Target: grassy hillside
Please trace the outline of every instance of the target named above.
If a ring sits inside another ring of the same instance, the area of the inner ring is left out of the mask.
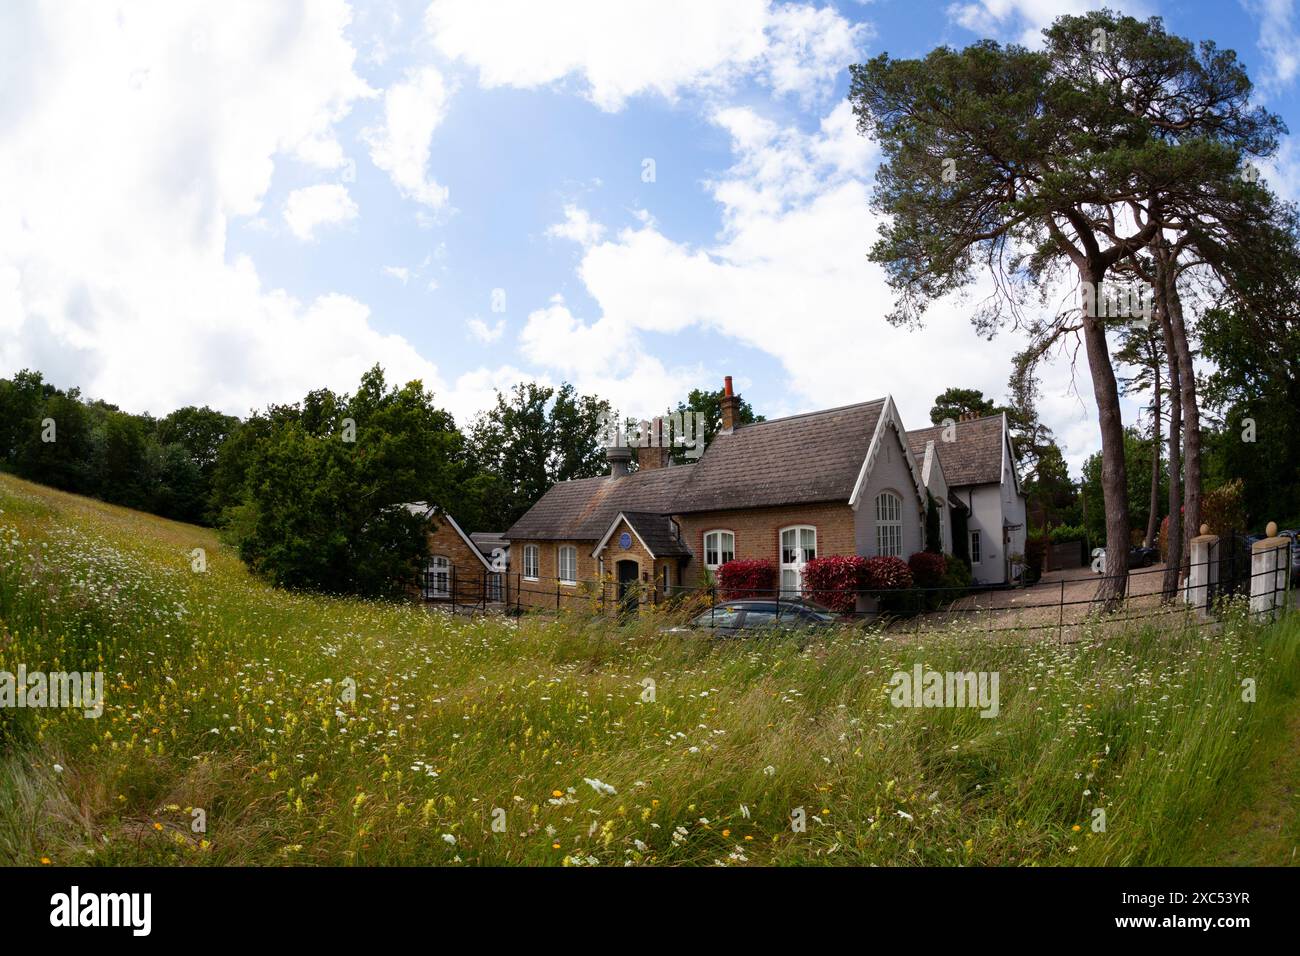
[[[1300,627],[1257,629],[1234,617],[1220,632],[1135,633],[1066,647],[1030,641],[997,644],[961,630],[920,644],[850,627],[806,643],[792,636],[722,641],[658,633],[663,622],[647,618],[625,628],[576,618],[452,619],[420,608],[278,592],[254,580],[210,532],[0,477],[0,670],[103,670],[108,704],[99,720],[68,710],[0,709],[0,863],[235,864],[523,863],[528,864],[1169,864],[1220,858],[1219,837],[1240,812],[1238,779],[1282,741],[1300,676]],[[999,672],[1000,714],[982,719],[974,709],[895,709],[888,698],[890,675],[919,661],[932,669]],[[1258,702],[1242,702],[1241,680],[1255,680]],[[191,570],[194,548],[206,549],[207,571]],[[791,830],[796,807],[806,814],[806,831]],[[1091,829],[1097,808],[1105,810],[1105,832]],[[206,830],[194,832],[195,807],[204,811]],[[340,700],[353,681],[355,702]]]

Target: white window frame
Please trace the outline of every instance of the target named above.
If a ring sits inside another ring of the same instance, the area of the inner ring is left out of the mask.
[[[577,585],[577,547],[570,545],[559,545],[556,551],[556,573],[558,582],[565,585]],[[565,577],[565,553],[571,553],[572,559],[572,577]]]
[[[980,529],[972,529],[969,531],[970,539],[970,547],[969,552],[972,564],[977,564],[982,562],[982,539]]]
[[[781,594],[798,594],[803,592],[803,569],[810,557],[806,553],[809,549],[803,545],[803,532],[807,531],[812,533],[812,559],[817,556],[817,530],[814,525],[791,525],[780,529],[778,536],[779,575],[778,584]],[[787,532],[793,532],[795,536],[795,562],[785,561],[785,547],[784,540]],[[794,588],[785,587],[785,574],[788,570],[795,575]]]
[[[946,552],[950,551],[946,544],[946,503],[941,502],[937,504],[939,525],[940,547],[940,552]]]
[[[884,490],[875,497],[876,531],[877,556],[903,557],[903,536],[902,532],[903,502],[901,496],[891,490]]]
[[[448,555],[434,554],[429,556],[426,568],[426,574],[425,597],[430,599],[451,597],[451,563]],[[441,588],[436,584],[441,577]]]
[[[525,545],[523,552],[523,580],[534,581],[539,580],[540,560],[540,548],[536,545]]]
[[[714,571],[728,560],[735,560],[735,534],[733,530],[720,528],[705,532],[703,538],[704,560],[705,565],[709,570]],[[718,544],[713,550],[717,553],[718,561],[713,563],[709,562],[709,554],[710,550],[709,543],[710,537],[719,536]],[[721,535],[731,536],[730,552],[723,549]],[[723,555],[730,553],[730,558],[723,559]]]

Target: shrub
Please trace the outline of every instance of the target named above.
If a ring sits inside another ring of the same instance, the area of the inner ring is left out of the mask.
[[[1201,502],[1201,519],[1203,524],[1208,525],[1211,534],[1225,536],[1235,531],[1239,534],[1246,532],[1247,528],[1243,498],[1243,484],[1241,479],[1234,479],[1214,489],[1203,494]]]
[[[804,566],[804,579],[809,599],[837,612],[853,611],[856,605],[857,592],[869,587],[868,559],[855,555],[834,555],[813,559]]]
[[[942,587],[948,588],[957,588],[964,589],[969,588],[972,582],[972,571],[967,563],[949,557]],[[955,591],[945,597],[948,601],[962,596],[962,592]]]
[[[941,586],[941,582],[946,571],[947,562],[943,554],[926,551],[915,553],[908,558],[908,565],[917,588],[932,588]]]
[[[889,556],[878,556],[865,559],[867,586],[873,590],[898,590],[910,588],[914,585],[911,569],[901,558]]]
[[[725,563],[718,568],[716,573],[720,599],[729,600],[768,596],[775,592],[777,570],[775,564],[769,560],[735,560]]]

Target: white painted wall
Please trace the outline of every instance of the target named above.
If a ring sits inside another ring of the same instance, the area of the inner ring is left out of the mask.
[[[875,497],[884,490],[893,491],[902,501],[902,559],[906,560],[912,554],[924,549],[923,524],[914,480],[907,464],[902,439],[891,424],[887,424],[881,438],[881,447],[865,485],[855,516],[855,535],[856,553],[863,556],[877,556]]]

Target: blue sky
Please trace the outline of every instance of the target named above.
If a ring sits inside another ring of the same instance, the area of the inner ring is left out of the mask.
[[[436,0],[432,3],[279,2],[275,4],[7,4],[0,14],[0,177],[11,186],[0,192],[0,375],[28,366],[135,411],[208,403],[239,413],[322,386],[351,389],[366,366],[380,361],[395,381],[418,377],[464,422],[516,380],[571,381],[643,417],[730,373],[758,411],[774,416],[894,394],[909,425],[924,426],[932,397],[949,385],[975,387],[1000,400],[1020,338],[1012,330],[986,342],[969,325],[972,300],[938,303],[924,331],[893,330],[882,319],[891,301],[879,272],[864,259],[878,225],[866,202],[877,157],[844,105],[848,64],[882,51],[905,57],[987,36],[1030,43],[1055,15],[1091,6],[1065,0],[774,2]],[[1163,14],[1171,31],[1237,49],[1259,86],[1259,98],[1289,121],[1294,110],[1297,20],[1289,1],[1111,4],[1141,14]],[[1099,445],[1086,369],[1061,355],[1045,370],[1041,409],[1075,467]],[[1292,199],[1300,177],[1290,141],[1264,174]]]

